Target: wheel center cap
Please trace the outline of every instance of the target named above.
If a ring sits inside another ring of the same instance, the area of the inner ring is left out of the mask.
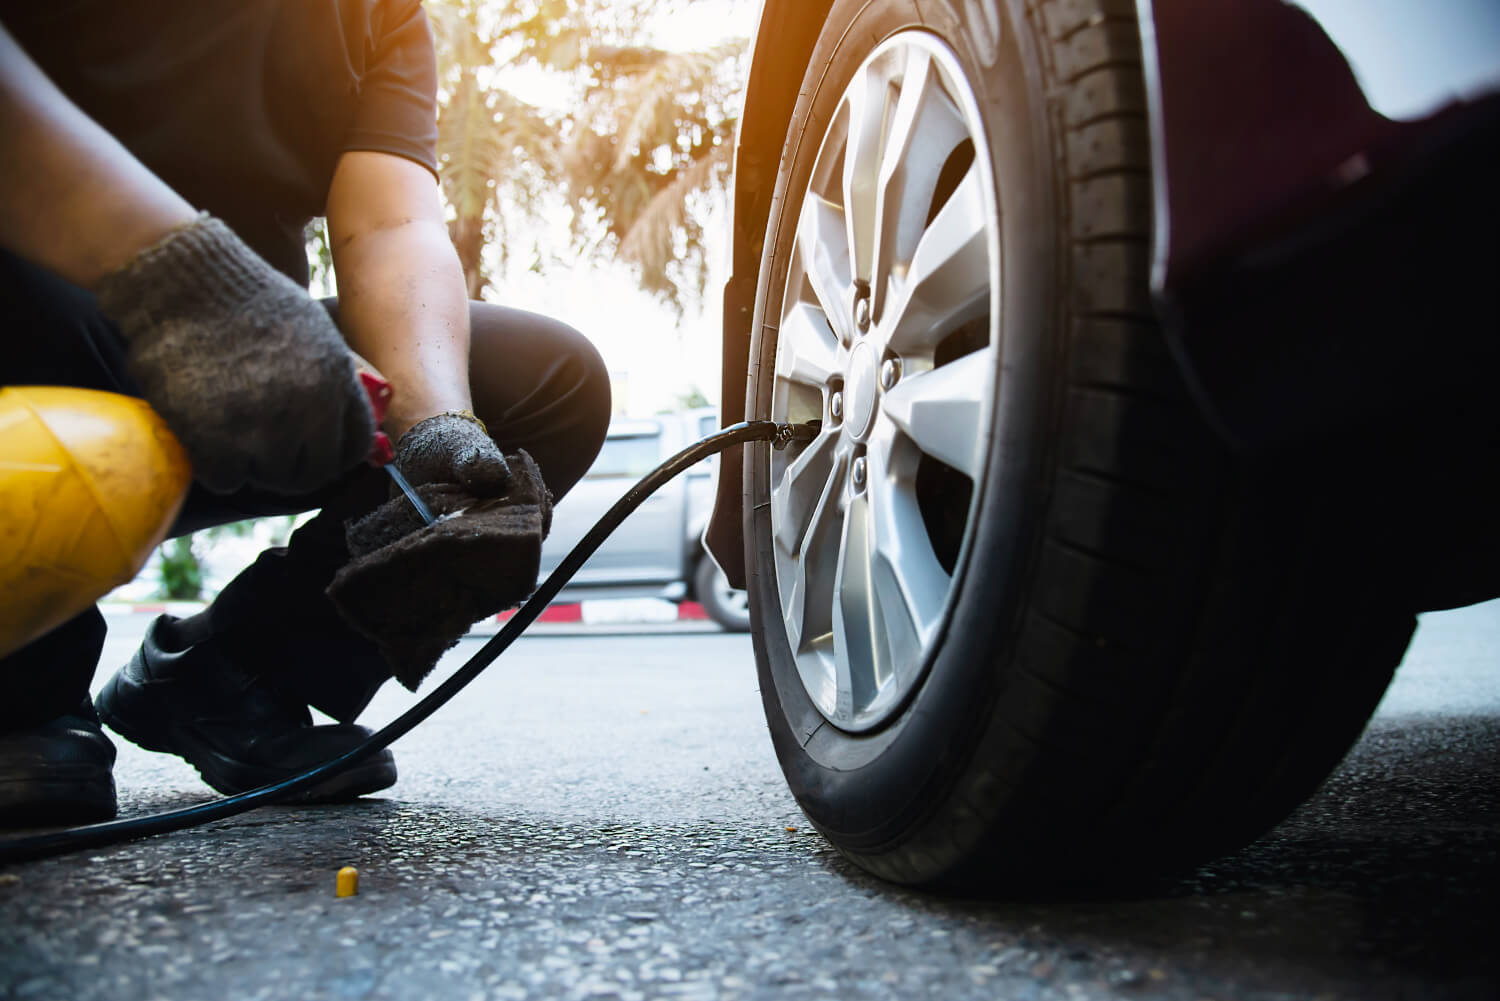
[[[877,354],[867,341],[855,345],[850,355],[844,392],[848,431],[856,439],[862,438],[869,432],[876,409],[877,395]]]

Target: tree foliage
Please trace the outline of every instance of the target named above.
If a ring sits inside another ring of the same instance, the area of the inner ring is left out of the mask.
[[[535,218],[538,197],[560,170],[558,124],[542,111],[519,100],[493,84],[494,68],[503,44],[515,41],[522,27],[512,21],[494,21],[485,6],[471,0],[450,0],[429,5],[439,57],[440,102],[438,155],[443,192],[453,215],[448,228],[463,267],[470,297],[478,298],[488,282],[483,252],[486,245],[496,246],[502,268],[508,263],[513,230]],[[509,3],[501,13],[513,13]]]
[[[686,292],[701,294],[706,278],[707,251],[700,213],[694,212],[694,196],[723,187],[729,174],[736,115],[733,105],[743,44],[735,42],[696,52],[679,53],[650,48],[598,46],[589,53],[590,86],[587,101],[576,121],[565,161],[572,200],[604,228],[606,246],[634,266],[642,287],[679,307]]]
[[[684,8],[691,0],[429,0],[440,60],[440,164],[445,195],[454,216],[449,227],[475,297],[487,286],[483,249],[492,245],[504,269],[515,233],[549,204],[563,204],[573,212],[572,236],[576,250],[603,258],[618,256],[633,265],[642,286],[681,310],[685,299],[704,290],[707,250],[697,198],[723,186],[728,175],[745,45],[737,41],[694,52],[675,52],[640,44],[649,17]],[[520,67],[545,76],[553,99],[546,108],[525,103],[503,87],[504,70]]]

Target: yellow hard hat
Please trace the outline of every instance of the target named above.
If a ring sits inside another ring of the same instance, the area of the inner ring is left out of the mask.
[[[0,388],[0,597],[0,656],[6,655],[81,612],[109,590],[132,579],[172,526],[192,478],[186,454],[162,420],[142,399],[78,388],[29,386]]]

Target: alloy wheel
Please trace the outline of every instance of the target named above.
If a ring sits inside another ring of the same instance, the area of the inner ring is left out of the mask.
[[[856,71],[822,140],[802,204],[779,320],[772,411],[776,421],[821,421],[815,440],[771,455],[771,519],[775,570],[787,635],[806,692],[826,719],[853,733],[874,729],[890,718],[921,684],[946,622],[987,459],[998,358],[999,219],[989,153],[975,98],[950,48],[930,33],[907,30],[883,42]]]

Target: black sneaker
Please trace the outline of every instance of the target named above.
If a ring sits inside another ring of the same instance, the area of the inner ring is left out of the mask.
[[[105,736],[91,705],[86,698],[78,710],[43,725],[0,734],[0,827],[30,827],[110,821],[116,814],[116,795],[111,770],[116,754],[113,743]]]
[[[192,764],[211,787],[229,796],[291,777],[352,749],[370,736],[369,729],[353,724],[314,725],[307,707],[284,700],[266,683],[237,669],[211,640],[170,653],[161,641],[162,626],[174,620],[165,615],[153,622],[136,654],[103,688],[95,701],[101,718],[115,732],[145,749],[178,755]],[[348,770],[290,799],[297,802],[328,802],[348,800],[392,786],[398,776],[391,751],[384,749]]]

